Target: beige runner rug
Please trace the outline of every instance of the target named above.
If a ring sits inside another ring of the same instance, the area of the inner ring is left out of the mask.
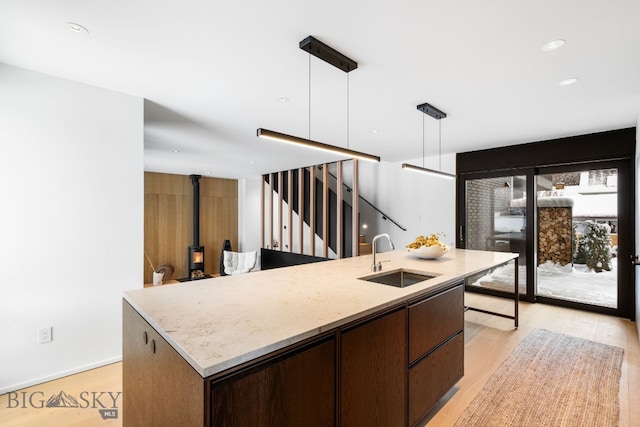
[[[538,426],[619,426],[619,389],[624,349],[537,328],[526,338],[519,345],[488,380],[484,387],[465,410],[455,424],[456,427],[477,426],[512,426],[517,427]]]

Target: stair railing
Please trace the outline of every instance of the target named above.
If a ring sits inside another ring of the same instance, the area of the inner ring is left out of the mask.
[[[353,159],[353,188],[343,182],[342,161],[337,162],[337,176],[330,172],[328,164],[272,173],[263,175],[261,197],[261,217],[262,247],[292,252],[294,243],[293,224],[294,211],[298,216],[298,239],[299,253],[304,254],[305,232],[305,225],[309,226],[309,240],[310,255],[315,256],[317,223],[322,224],[322,256],[327,258],[330,238],[335,238],[334,252],[339,259],[344,256],[343,249],[345,242],[349,248],[349,241],[344,239],[343,228],[348,228],[351,224],[351,254],[359,254],[359,230],[360,200],[365,203],[381,216],[402,230],[407,229],[358,193],[358,161]],[[335,220],[336,226],[336,236],[329,236],[329,192],[334,193],[336,198]],[[347,218],[342,203],[350,204],[344,198],[344,191],[352,194],[351,201],[351,215]],[[298,175],[297,206],[294,206],[294,170]],[[288,206],[288,224],[283,223],[283,209],[285,196]],[[323,213],[321,218],[316,218],[316,202],[321,203]],[[316,195],[316,181],[322,183],[322,194]],[[265,224],[267,219],[269,224],[268,237],[269,241],[265,243]],[[283,244],[283,232],[286,228],[288,244],[286,248]],[[307,170],[309,174],[309,188],[305,188],[305,176]],[[306,191],[309,195],[309,207],[304,204]],[[331,178],[335,183],[335,192],[330,188]],[[285,193],[284,173],[287,174],[286,184],[288,188]],[[278,227],[277,235],[274,235],[274,224]],[[278,206],[273,206],[276,193]],[[268,217],[265,207],[268,203],[269,210]],[[308,213],[309,221],[304,218]]]

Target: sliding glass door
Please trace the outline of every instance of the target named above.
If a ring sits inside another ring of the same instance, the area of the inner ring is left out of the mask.
[[[634,249],[635,224],[634,219],[636,128],[623,129],[469,152],[458,154],[456,160],[457,182],[457,248],[516,252],[520,255],[518,273],[521,300],[539,302],[634,318],[636,297],[631,259]],[[468,282],[467,290],[512,298],[506,283],[513,285],[511,271],[494,271]]]
[[[464,225],[465,249],[507,252],[514,252],[519,254],[519,287],[520,293],[526,293],[527,276],[526,271],[526,228],[527,224],[526,187],[527,179],[525,175],[506,175],[494,177],[466,180],[465,187],[466,216]],[[513,293],[514,264],[510,263],[492,271],[483,273],[471,278],[467,281],[469,287],[483,290],[488,293],[501,292]]]
[[[585,168],[576,170],[574,166],[571,170],[556,169],[551,173],[541,173],[535,176],[537,191],[536,198],[537,222],[536,297],[546,298],[615,309],[618,305],[618,168]]]
[[[629,199],[622,196],[628,193],[629,169],[625,163],[613,161],[518,170],[513,174],[481,174],[466,176],[459,188],[459,200],[464,207],[459,224],[458,247],[469,249],[519,253],[518,273],[520,298],[532,302],[542,302],[614,314],[627,313],[630,302],[630,266],[627,254],[631,244],[628,231],[634,227],[629,218]],[[467,281],[467,290],[505,297],[513,297],[514,264],[508,264],[490,271],[480,273]]]

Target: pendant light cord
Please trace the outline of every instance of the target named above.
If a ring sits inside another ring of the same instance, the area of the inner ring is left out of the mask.
[[[442,162],[441,145],[441,120],[442,119],[438,120],[439,124],[439,170],[442,171],[441,160]]]
[[[347,72],[346,77],[346,117],[347,121],[346,126],[346,146],[349,150],[350,122],[350,86],[349,75]],[[311,140],[311,53],[308,56],[308,139]],[[423,138],[424,141],[424,135]]]
[[[347,149],[349,149],[349,136],[350,132],[349,125],[350,121],[349,114],[350,110],[350,106],[349,101],[350,103],[349,94],[350,93],[349,86],[349,73],[347,73],[346,76],[347,83],[346,86],[346,105],[347,109],[346,114],[347,121],[346,125],[346,129],[347,135],[346,134]]]
[[[308,139],[311,140],[311,54],[309,54],[308,57]]]
[[[424,169],[425,165],[425,116],[426,115],[422,114],[422,166]]]

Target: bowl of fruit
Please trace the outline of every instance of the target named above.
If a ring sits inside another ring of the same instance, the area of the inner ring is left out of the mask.
[[[438,239],[442,233],[437,234],[433,234],[429,236],[418,236],[415,241],[407,245],[406,246],[410,254],[415,257],[423,259],[436,259],[441,257],[448,251],[448,247]]]

